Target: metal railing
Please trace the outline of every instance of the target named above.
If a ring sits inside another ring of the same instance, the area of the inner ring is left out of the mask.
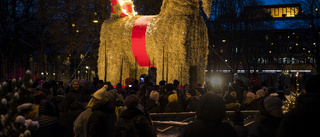
[[[195,120],[196,114],[195,112],[177,112],[173,113],[151,113],[149,114],[152,120],[152,123],[155,125],[160,126],[165,128],[157,128],[157,131],[161,133],[165,132],[175,127],[180,127],[185,126],[192,122]],[[244,125],[247,126],[248,126],[254,122],[254,115],[255,115],[260,112],[257,110],[244,110],[246,111],[241,111],[244,116]],[[224,122],[232,123],[230,118],[235,111],[226,111],[227,116],[226,117],[224,120]],[[185,118],[182,120],[172,121],[172,118],[179,118],[177,119]],[[161,118],[160,119],[162,120],[155,120],[157,119]]]

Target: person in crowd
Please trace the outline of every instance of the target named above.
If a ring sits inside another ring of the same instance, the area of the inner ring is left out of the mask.
[[[164,107],[161,109],[165,110],[163,109],[167,106],[168,102],[168,97],[172,94],[174,94],[173,89],[173,87],[174,89],[173,84],[169,83],[170,84],[165,85],[165,91],[161,94],[162,91],[160,89],[160,95],[161,95],[159,99],[159,101],[162,107]]]
[[[41,101],[46,99],[46,97],[45,93],[41,93],[43,92],[39,89],[35,89],[33,95],[34,105],[33,103],[34,109],[27,114],[26,113],[25,118],[29,119],[33,119],[39,116],[39,109]]]
[[[256,100],[255,99],[256,95],[252,92],[247,92],[245,101],[243,107],[243,109],[248,110],[256,110],[258,109]]]
[[[259,78],[257,73],[252,73],[252,76],[250,77],[250,81],[252,92],[254,93],[259,89],[261,88],[261,83],[260,78]]]
[[[159,100],[159,96],[160,96],[158,92],[154,90],[153,89],[150,93],[150,95],[148,99],[146,101],[146,105],[145,103],[147,111],[151,113],[161,113],[162,111],[160,105],[158,101]]]
[[[230,94],[226,94],[225,97],[225,101],[227,110],[235,110],[239,109],[241,105],[237,99],[237,93],[235,91],[231,91],[233,92],[230,92]]]
[[[40,122],[39,123],[39,129],[35,131],[32,131],[32,136],[35,137],[45,137],[43,136],[50,137],[54,137],[63,136],[62,131],[59,119],[51,114],[55,114],[54,105],[45,99],[42,99],[40,103],[39,112],[39,116],[33,120]]]
[[[260,107],[259,108],[259,114],[256,116],[254,125],[250,128],[248,137],[275,137],[277,133],[282,117],[282,108],[283,104],[280,98],[275,96],[269,96],[259,102]]]
[[[82,78],[79,82],[79,87],[81,88],[82,94],[83,95],[90,95],[89,88],[87,84],[87,81],[83,79]]]
[[[186,111],[191,111],[195,112],[196,110],[199,98],[197,95],[197,90],[193,89],[190,90],[189,89],[186,93],[186,96],[188,104],[186,108]]]
[[[63,101],[59,106],[59,110],[60,108],[63,109],[58,111],[60,111],[59,114],[61,122],[61,126],[65,129],[64,136],[67,137],[72,136],[72,132],[71,132],[70,128],[67,128],[69,124],[68,112],[72,103],[76,102],[76,100],[80,97],[81,93],[81,91],[79,85],[79,81],[77,79],[73,79],[71,82],[71,86],[69,91],[70,92],[66,94],[66,96]]]
[[[92,82],[89,86],[89,93],[90,95],[97,91],[97,89],[98,91],[97,86],[99,82],[99,78],[97,77],[93,77],[93,81]]]
[[[175,91],[180,90],[179,87],[180,82],[179,81],[175,79],[173,83],[174,86],[174,90],[177,90]]]
[[[201,97],[198,103],[196,114],[197,116],[194,122],[188,124],[181,134],[180,137],[197,137],[195,136],[204,137],[237,137],[237,134],[235,130],[230,124],[221,121],[225,118],[226,114],[226,109],[223,101],[222,98],[216,95],[209,93],[207,93]]]
[[[68,81],[64,81],[66,82],[63,82],[62,86],[59,87],[57,91],[57,95],[65,95],[66,93],[66,89],[67,91],[70,85],[70,82]]]
[[[108,95],[106,89],[107,91],[108,86],[104,85],[104,86],[93,94],[94,102],[96,102],[92,107],[92,115],[91,113],[89,120],[88,118],[87,129],[88,129],[87,134],[88,137],[100,137],[108,135],[106,136],[114,137],[115,135],[115,126],[116,120],[115,107],[112,101]]]
[[[182,94],[184,94],[190,89],[188,84],[184,85],[181,91],[182,91]]]
[[[265,97],[266,93],[266,89],[264,88],[262,89],[258,89],[260,90],[256,91],[256,95],[255,99],[258,100],[263,99],[261,98]]]
[[[176,94],[172,94],[170,95],[169,95],[168,99],[168,103],[165,108],[164,111],[165,112],[183,112],[183,109],[181,105],[178,100],[178,95]]]
[[[128,108],[122,112],[116,124],[116,128],[115,132],[117,137],[121,137],[129,134],[133,136],[146,137],[156,137],[156,133],[153,127],[149,118],[145,117],[145,113],[143,110],[143,108],[140,103],[139,99],[136,95],[132,94],[132,95],[127,96],[125,100],[125,106]]]
[[[248,127],[244,126],[244,117],[242,113],[240,112],[242,111],[237,110],[233,113],[232,118],[233,126],[238,135],[238,137],[247,137],[248,133],[248,129],[249,131]]]
[[[77,79],[73,79],[71,82],[71,87],[69,91],[70,91],[66,96],[64,102],[64,112],[68,112],[70,105],[76,101],[82,93],[79,85],[79,81]]]
[[[68,112],[67,113],[68,120],[67,125],[66,132],[69,132],[68,135],[74,136],[73,129],[74,125],[73,124],[74,122],[77,118],[85,109],[90,99],[90,96],[88,95],[80,95],[78,99],[73,103],[70,106],[70,108]]]
[[[319,111],[320,109],[320,93],[318,84],[320,83],[320,75],[311,75],[306,81],[304,85],[304,87],[305,91],[296,99],[296,107],[292,110],[287,113],[282,120],[277,134],[277,137],[282,137],[303,136],[317,136],[318,134],[319,129],[317,125],[320,123]]]
[[[46,94],[47,100],[51,102],[54,96],[53,95],[53,87],[51,83],[49,82],[44,82],[42,85],[41,91]]]

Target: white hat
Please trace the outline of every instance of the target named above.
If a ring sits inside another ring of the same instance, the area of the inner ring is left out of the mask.
[[[105,97],[106,97],[107,93],[106,90],[108,87],[109,86],[105,85],[100,89],[98,90],[93,94],[94,98],[98,99],[99,100],[100,100]]]

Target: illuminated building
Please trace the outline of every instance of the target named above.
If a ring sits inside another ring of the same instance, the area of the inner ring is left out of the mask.
[[[250,73],[254,72],[265,73],[285,73],[308,72],[316,72],[315,66],[317,66],[315,56],[317,43],[313,37],[312,29],[313,25],[307,24],[304,20],[307,18],[312,17],[320,20],[316,13],[312,15],[303,12],[300,4],[282,4],[280,5],[272,5],[250,6],[244,8],[245,18],[238,17],[243,20],[242,21],[239,26],[240,30],[234,30],[226,36],[211,37],[212,45],[210,48],[213,53],[210,54],[212,62],[209,61],[208,69],[207,72],[213,72],[230,73],[234,72],[241,73]]]

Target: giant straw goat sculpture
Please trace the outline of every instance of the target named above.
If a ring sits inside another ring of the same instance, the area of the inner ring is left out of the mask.
[[[157,68],[157,83],[162,80],[167,80],[170,84],[175,79],[179,80],[181,84],[193,84],[204,83],[205,75],[205,71],[207,63],[208,45],[208,38],[206,25],[199,13],[199,4],[198,0],[163,0],[160,14],[152,16],[144,16],[132,14],[132,3],[119,3],[119,0],[111,0],[112,7],[111,12],[111,17],[102,24],[99,51],[98,56],[98,75],[100,79],[105,79],[113,84],[120,83],[124,83],[125,78],[139,76],[148,72],[148,68],[153,66]],[[211,5],[212,0],[203,0],[203,4],[204,10],[209,18]]]

